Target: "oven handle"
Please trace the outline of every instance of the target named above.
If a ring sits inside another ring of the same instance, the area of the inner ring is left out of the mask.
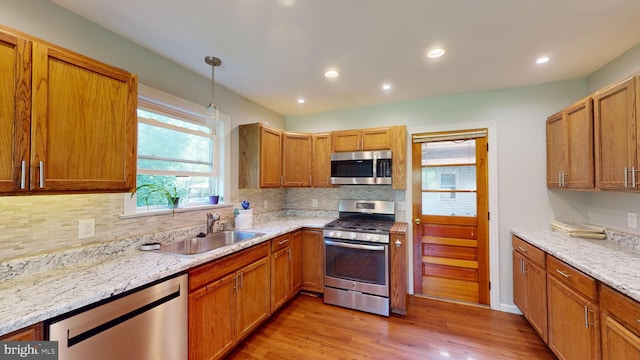
[[[382,246],[378,246],[364,245],[355,244],[340,242],[336,242],[328,240],[325,240],[325,244],[328,245],[347,248],[366,250],[380,251],[384,251],[386,247]]]

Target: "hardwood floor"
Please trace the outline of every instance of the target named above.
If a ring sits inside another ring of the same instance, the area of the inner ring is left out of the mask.
[[[249,359],[435,359],[490,360],[505,359],[557,359],[550,351],[522,316],[494,311],[488,309],[416,297],[410,297],[407,317],[393,316],[389,318],[323,304],[322,299],[300,294],[296,297],[235,349],[226,359]]]

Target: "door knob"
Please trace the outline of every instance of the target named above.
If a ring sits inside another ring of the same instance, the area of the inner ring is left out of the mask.
[[[421,223],[421,222],[420,218],[416,218],[414,221],[414,222],[416,225],[420,225]]]

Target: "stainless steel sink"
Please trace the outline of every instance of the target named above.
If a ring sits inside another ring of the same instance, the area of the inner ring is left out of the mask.
[[[192,255],[199,254],[226,246],[253,239],[264,235],[264,233],[241,231],[223,231],[209,234],[204,237],[197,237],[166,245],[161,246],[157,251],[174,255]]]

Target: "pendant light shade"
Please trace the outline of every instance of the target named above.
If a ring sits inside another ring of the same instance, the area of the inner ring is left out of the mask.
[[[211,126],[215,134],[217,134],[217,131],[219,119],[219,110],[215,101],[214,94],[214,87],[215,85],[214,78],[215,67],[221,65],[221,61],[219,58],[212,56],[205,56],[205,62],[211,66],[211,101],[207,108],[207,125]]]

